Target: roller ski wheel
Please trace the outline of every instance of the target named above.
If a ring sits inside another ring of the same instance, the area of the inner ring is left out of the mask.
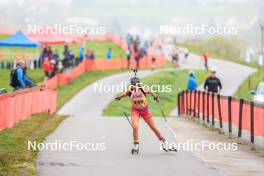
[[[177,149],[175,148],[169,148],[168,142],[164,139],[162,139],[161,142],[161,146],[163,150],[163,151],[168,152],[177,152]]]
[[[134,147],[131,151],[131,154],[134,155],[139,153],[139,150],[138,149],[134,149]]]
[[[139,152],[139,143],[138,142],[134,142],[134,146],[131,151],[131,153],[132,155],[140,153]]]

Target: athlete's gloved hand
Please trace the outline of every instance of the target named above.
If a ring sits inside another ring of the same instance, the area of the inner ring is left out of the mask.
[[[160,100],[158,96],[155,96],[154,99],[156,102],[160,102]]]

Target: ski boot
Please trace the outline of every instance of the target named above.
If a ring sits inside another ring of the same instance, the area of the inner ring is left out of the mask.
[[[134,154],[138,154],[139,152],[139,142],[134,142],[134,145],[131,151],[132,156]]]

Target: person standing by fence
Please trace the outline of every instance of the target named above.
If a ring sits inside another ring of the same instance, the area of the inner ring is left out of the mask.
[[[194,72],[195,71],[190,71],[189,76],[188,82],[187,89],[193,91],[197,89],[197,83],[196,78]]]
[[[218,93],[219,93],[222,88],[222,85],[220,79],[216,77],[216,70],[214,67],[212,70],[211,68],[211,73],[210,77],[207,78],[204,84],[204,89],[209,92]]]

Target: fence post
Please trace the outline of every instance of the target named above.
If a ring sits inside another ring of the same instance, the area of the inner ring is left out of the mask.
[[[185,91],[183,91],[182,94],[181,98],[182,100],[182,112],[180,113],[184,114],[185,112],[185,107],[186,109],[185,104]]]
[[[254,144],[254,102],[251,102],[250,105],[250,123],[251,137],[251,149],[254,150],[255,149]]]
[[[217,94],[218,109],[219,120],[220,128],[220,133],[223,133],[223,128],[222,117],[221,108],[221,104],[220,100],[221,98],[220,94]]]
[[[232,136],[232,114],[231,107],[232,109],[231,105],[232,101],[232,97],[230,96],[228,96],[228,126],[229,138],[233,137]]]
[[[196,104],[197,100],[196,99],[197,95],[197,91],[195,89],[194,94],[194,103],[193,116],[195,119],[196,115]]]
[[[216,94],[212,93],[212,100],[211,98],[212,102],[212,125],[214,128],[215,122],[215,115],[214,117],[215,113],[214,111],[215,107],[214,109],[215,104],[214,106],[214,99],[215,95]]]
[[[198,91],[198,107],[197,118],[200,119],[200,93],[202,92]]]
[[[177,97],[178,109],[178,116],[182,115],[181,114],[180,110],[181,112],[181,103],[180,98],[182,93],[183,92],[179,93]]]
[[[186,113],[184,114],[188,115],[188,107],[189,103],[188,105],[188,99],[189,95],[188,94],[188,90],[185,91],[186,95],[186,110],[185,108]]]
[[[209,117],[210,118],[209,116],[210,114],[209,102],[210,92],[207,92],[207,123],[210,123]]]
[[[244,100],[242,99],[240,99],[239,108],[239,122],[238,137],[240,139],[242,135],[241,129],[242,131],[242,121],[243,107]]]
[[[202,93],[203,100],[202,103],[203,101],[202,106],[202,119],[204,123],[205,119],[205,92]]]
[[[189,112],[188,110],[189,113],[187,114],[191,116],[192,114],[192,91],[189,91],[190,96],[189,107]]]

